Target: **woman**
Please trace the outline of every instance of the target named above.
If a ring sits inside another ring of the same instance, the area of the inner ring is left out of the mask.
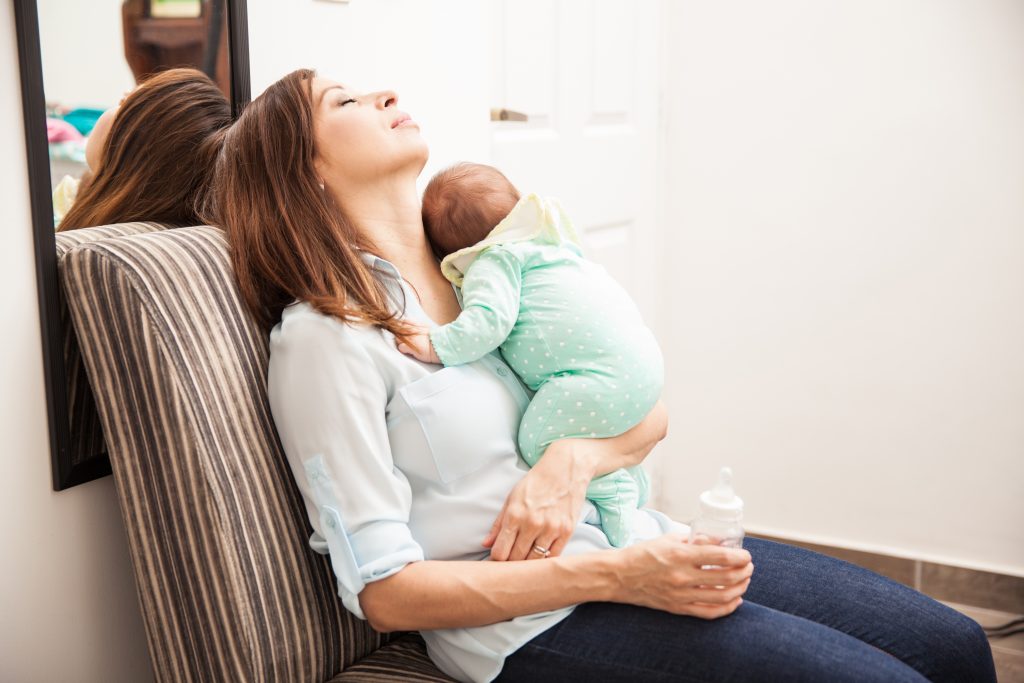
[[[462,681],[667,681],[672,680],[995,681],[986,635],[975,621],[915,591],[858,566],[788,545],[750,538],[746,550],[684,541],[689,528],[648,507],[638,512],[633,546],[611,549],[584,494],[591,477],[640,462],[665,432],[665,411],[660,404],[640,425],[617,438],[557,440],[532,470],[515,453],[516,428],[530,397],[496,352],[466,366],[446,368],[420,362],[396,350],[412,322],[436,326],[453,320],[460,311],[459,292],[444,279],[423,233],[416,179],[427,159],[427,146],[391,91],[360,93],[301,69],[278,81],[248,107],[226,135],[208,211],[227,232],[238,286],[249,311],[270,333],[269,400],[277,428],[314,530],[309,543],[318,552],[329,553],[344,606],[380,631],[420,630],[435,664]]]
[[[176,68],[159,72],[141,83],[127,95],[118,106],[107,111],[99,118],[86,144],[86,162],[90,169],[70,195],[72,203],[57,225],[57,231],[132,221],[153,221],[178,226],[198,224],[197,207],[200,193],[206,189],[221,135],[231,121],[230,104],[213,81],[199,70],[188,68]],[[67,177],[55,193],[55,214],[61,198],[66,196]]]

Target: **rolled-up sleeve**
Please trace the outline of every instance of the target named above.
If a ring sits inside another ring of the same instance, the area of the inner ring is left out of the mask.
[[[383,377],[357,337],[357,332],[327,318],[300,315],[289,318],[271,332],[268,390],[271,411],[284,451],[306,504],[313,530],[309,545],[319,553],[328,552],[338,583],[338,593],[345,607],[361,619],[367,619],[357,599],[365,584],[392,575],[409,563],[425,559],[421,546],[413,539],[408,526],[412,495],[407,479],[394,467],[386,426],[387,388]]]

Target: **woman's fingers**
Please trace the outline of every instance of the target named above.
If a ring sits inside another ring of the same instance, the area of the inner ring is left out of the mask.
[[[557,537],[555,541],[551,545],[547,546],[551,552],[549,557],[556,557],[561,555],[571,536],[571,531],[570,534]]]
[[[711,604],[727,603],[742,595],[747,589],[751,580],[748,578],[737,584],[722,588],[707,586],[696,587],[692,589],[695,602]]]
[[[706,566],[732,568],[744,567],[751,562],[751,556],[749,552],[741,548],[733,548],[716,545],[704,545],[690,555],[689,562],[699,568]],[[712,569],[703,571],[714,571]]]
[[[531,557],[542,557],[537,553],[533,552],[533,547],[538,544],[545,548],[548,547],[538,540],[545,527],[542,519],[528,517],[523,524],[519,524],[519,531],[514,545],[510,554],[510,559],[515,560],[522,560],[531,559]]]
[[[559,537],[554,534],[548,533],[542,536],[538,536],[530,548],[526,559],[532,560],[537,559],[543,559],[555,555],[554,547]],[[533,550],[533,546],[539,546],[548,550],[548,554],[542,554]]]
[[[486,547],[491,547],[495,542],[501,528],[506,508],[507,508],[507,500],[506,503],[492,525],[491,529],[483,541],[482,545]]]
[[[754,567],[752,562],[744,566],[739,568],[728,567],[704,569],[699,571],[701,575],[699,578],[700,583],[705,585],[726,586],[735,584],[752,575]]]
[[[707,605],[699,603],[688,603],[684,613],[690,615],[710,620],[725,616],[736,610],[743,602],[742,598],[738,597],[728,603],[717,605]]]
[[[515,485],[506,499],[501,513],[482,544],[491,547],[491,560],[510,560],[540,559],[560,554],[573,532],[585,492],[586,480],[579,481],[579,490],[566,486],[566,473],[559,470],[560,460],[549,447],[543,459],[527,472],[523,479]],[[536,544],[550,551],[545,555],[532,551]]]
[[[491,550],[491,559],[498,561],[505,561],[509,559],[518,535],[517,530],[508,526],[503,526],[498,533]]]
[[[753,568],[749,551],[706,543],[700,539],[688,544],[683,533],[670,532],[657,538],[638,542],[621,554],[623,574],[631,590],[625,594],[639,597],[636,603],[676,613],[696,616],[707,619],[715,619],[735,611],[743,601],[741,597],[749,587]],[[718,569],[701,569],[705,565],[718,565]]]
[[[749,551],[742,548],[737,548],[716,544],[706,535],[698,533],[693,540],[687,542],[692,546],[701,546],[701,550],[693,555],[694,559],[699,560],[698,565],[713,565],[729,567],[744,566],[752,560]]]
[[[550,532],[544,533],[522,527],[518,528],[510,525],[498,528],[500,522],[508,517],[502,513],[487,539],[494,535],[493,544],[491,548],[491,559],[498,561],[510,561],[540,559],[560,554],[566,542],[561,536]],[[532,550],[536,544],[551,551],[546,556]]]

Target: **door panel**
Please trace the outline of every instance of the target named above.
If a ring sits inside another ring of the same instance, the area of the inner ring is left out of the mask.
[[[582,237],[586,256],[604,266],[634,297],[648,325],[658,333],[656,297],[658,238],[655,222],[658,179],[660,8],[658,1],[616,2],[609,0],[491,0],[491,105],[527,114],[528,121],[492,121],[492,160],[524,194],[531,191],[559,198]],[[656,460],[649,457],[644,465],[652,475]]]

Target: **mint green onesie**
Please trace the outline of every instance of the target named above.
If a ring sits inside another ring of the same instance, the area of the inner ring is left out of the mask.
[[[431,343],[444,366],[468,363],[500,347],[504,360],[535,393],[522,419],[517,437],[522,458],[533,467],[551,442],[566,437],[604,438],[621,434],[641,422],[659,399],[663,383],[663,360],[658,344],[628,294],[600,265],[584,259],[574,229],[557,201],[530,194],[523,197],[482,242],[449,255],[442,262],[442,272],[461,290],[463,311],[454,322],[430,330]],[[639,464],[593,478],[586,492],[600,514],[602,527],[612,546],[627,546],[635,510],[647,502],[650,486],[645,470]]]

